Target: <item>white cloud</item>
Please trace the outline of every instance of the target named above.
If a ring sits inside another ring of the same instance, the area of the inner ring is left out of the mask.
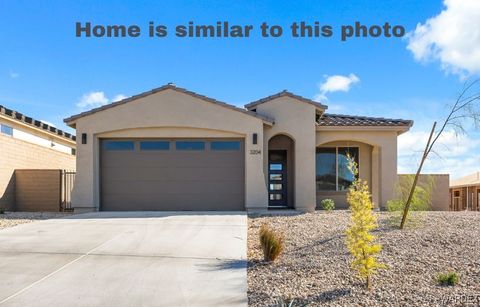
[[[103,105],[125,99],[127,96],[120,94],[116,95],[113,99],[109,99],[105,94],[103,91],[93,91],[95,92],[90,92],[83,95],[81,99],[77,102],[76,106],[82,109],[87,109],[99,107]]]
[[[325,76],[325,82],[320,83],[319,87],[320,93],[314,96],[314,100],[319,101],[323,100],[327,100],[326,94],[334,92],[348,92],[352,86],[361,80],[354,74],[352,73],[347,76],[341,75]]]
[[[423,173],[443,173],[450,174],[452,178],[457,178],[474,172],[478,170],[480,163],[480,156],[476,155],[476,150],[480,145],[480,139],[471,137],[466,135],[456,135],[454,131],[446,131],[438,140],[433,149],[436,153],[431,153],[426,163],[424,164]],[[414,173],[417,167],[429,136],[429,132],[425,131],[412,131],[401,135],[398,139],[398,173]]]
[[[409,33],[407,37],[409,42],[407,48],[413,53],[416,60],[423,62],[438,60],[445,71],[458,74],[463,77],[480,72],[480,0],[444,0],[445,8],[440,14],[427,20],[423,25],[419,23],[414,31]]]
[[[9,76],[10,74],[10,78],[15,79],[20,77],[20,74],[16,72],[10,71]]]

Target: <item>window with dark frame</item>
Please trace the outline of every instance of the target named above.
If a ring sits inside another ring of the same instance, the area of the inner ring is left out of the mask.
[[[316,153],[316,191],[344,191],[348,189],[355,179],[355,178],[348,168],[348,164],[347,155],[353,157],[355,162],[359,165],[359,147],[323,147],[321,148],[317,148]]]

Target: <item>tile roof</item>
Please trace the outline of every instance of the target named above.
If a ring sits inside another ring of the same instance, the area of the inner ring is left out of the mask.
[[[130,97],[122,100],[99,107],[70,117],[63,120],[67,124],[79,118],[93,114],[97,112],[101,111],[120,105],[127,103],[131,101],[151,95],[165,90],[170,89],[213,103],[233,110],[238,111],[251,116],[256,117],[270,124],[274,124],[274,120],[266,116],[261,115],[251,111],[240,108],[197,93],[180,87],[178,87],[171,83],[162,86]]]
[[[476,172],[474,173],[466,176],[453,180],[451,180],[450,185],[450,187],[462,187],[476,185],[480,185],[480,172]]]
[[[328,108],[327,106],[313,100],[294,94],[286,90],[283,91],[258,100],[245,105],[245,108],[249,109],[249,110],[255,107],[260,104],[264,103],[271,100],[285,96],[293,98],[313,105],[317,108],[323,109],[324,110]]]
[[[317,118],[317,125],[320,126],[384,126],[401,126],[410,127],[413,125],[413,121],[409,120],[397,119],[392,119],[380,117],[353,116],[349,115],[329,114],[326,113]]]
[[[64,138],[75,141],[76,139],[75,135],[73,135],[57,128],[40,121],[24,115],[23,114],[0,105],[0,114],[6,116],[24,124],[37,128],[42,129],[46,131],[57,135]]]

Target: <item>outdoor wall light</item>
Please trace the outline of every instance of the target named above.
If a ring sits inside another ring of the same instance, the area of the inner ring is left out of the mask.
[[[86,133],[82,133],[82,144],[87,144],[87,134]]]
[[[252,140],[255,145],[258,143],[258,134],[257,133],[253,133],[253,140]]]

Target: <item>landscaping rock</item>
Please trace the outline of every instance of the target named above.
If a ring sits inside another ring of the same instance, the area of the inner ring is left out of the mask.
[[[335,211],[329,214],[319,213],[283,216],[250,217],[248,239],[248,297],[250,306],[264,306],[273,305],[276,298],[293,299],[298,304],[337,306],[430,306],[461,305],[466,302],[480,304],[480,212],[414,212],[412,216],[414,221],[405,230],[400,230],[390,222],[391,214],[386,212],[378,212],[379,228],[373,233],[384,247],[378,259],[389,267],[373,277],[373,289],[368,291],[349,266],[350,257],[345,245],[345,231],[348,226],[350,216],[348,211]],[[263,223],[268,223],[272,229],[283,233],[285,238],[285,251],[275,263],[266,264],[262,260],[262,252],[259,245],[258,230]],[[440,272],[456,271],[460,276],[459,286],[451,287],[440,286],[435,278]]]
[[[71,215],[71,213],[49,212],[8,212],[0,215],[0,229],[11,227],[22,224],[33,222],[38,220],[42,220],[56,218],[60,218],[66,216]]]

